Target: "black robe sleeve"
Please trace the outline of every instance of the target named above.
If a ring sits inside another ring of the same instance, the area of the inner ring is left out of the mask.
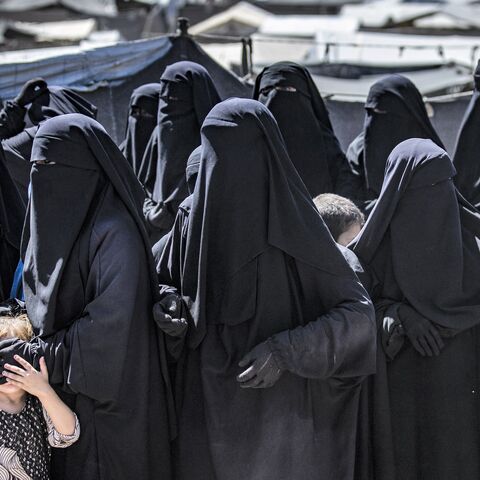
[[[270,340],[276,360],[281,367],[302,377],[320,379],[361,377],[375,372],[375,350],[376,338],[375,318],[373,306],[366,292],[359,282],[348,277],[339,277],[323,272],[297,261],[298,277],[302,282],[314,282],[318,288],[319,298],[328,298],[327,312],[316,319],[302,326],[275,334]]]
[[[142,265],[136,255],[124,255],[124,251],[138,251],[138,244],[132,244],[126,249],[125,242],[129,242],[128,236],[116,231],[97,232],[94,228],[90,248],[92,259],[89,275],[89,281],[92,285],[91,302],[87,304],[84,315],[73,322],[70,326],[43,340],[43,348],[51,383],[62,387],[65,391],[84,395],[95,400],[106,401],[115,399],[122,381],[122,374],[127,357],[127,344],[130,335],[134,334],[133,324],[136,319],[138,288],[144,284]]]

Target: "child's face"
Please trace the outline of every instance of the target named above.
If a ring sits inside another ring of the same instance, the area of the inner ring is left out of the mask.
[[[359,223],[354,223],[345,231],[341,234],[339,236],[337,240],[337,243],[343,246],[347,246],[358,234],[361,231],[362,227]]]
[[[8,383],[5,383],[0,385],[0,394],[14,395],[22,392],[25,393],[23,389],[14,385],[12,385]]]

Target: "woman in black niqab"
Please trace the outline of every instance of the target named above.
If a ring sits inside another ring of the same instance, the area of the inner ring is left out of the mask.
[[[125,138],[119,148],[122,152],[138,177],[143,156],[152,133],[157,123],[157,117],[160,89],[161,85],[158,83],[149,83],[136,88],[133,92],[130,99],[129,110]],[[143,183],[141,178],[138,179]]]
[[[463,118],[456,144],[455,151],[453,159],[457,174],[454,180],[457,187],[467,200],[476,207],[480,209],[480,156],[479,152],[480,110],[480,61],[474,75],[474,89],[473,94]]]
[[[177,210],[180,204],[188,195],[185,173],[186,163],[190,154],[200,143],[200,128],[209,111],[220,99],[211,77],[205,68],[193,62],[181,61],[167,67],[160,80],[161,86],[157,124],[146,150],[140,171],[139,177],[144,183],[149,197],[146,201],[144,211],[153,243],[171,229]]]
[[[257,77],[254,90],[254,98],[260,101],[269,108],[277,121],[290,157],[312,198],[322,193],[333,193],[342,189],[343,175],[347,167],[345,157],[333,130],[328,113],[321,96],[310,74],[306,68],[292,62],[280,62],[265,68]]]
[[[395,147],[401,142],[410,138],[423,138],[430,139],[442,149],[443,145],[429,119],[421,94],[410,80],[398,74],[394,74],[386,77],[375,83],[370,89],[365,106],[366,112],[363,135],[363,146],[361,137],[357,137],[356,144],[351,153],[355,153],[355,159],[349,159],[353,175],[358,177],[357,192],[349,192],[348,196],[361,205],[366,204],[377,198],[382,187],[387,158]]]
[[[480,435],[478,390],[479,386],[480,260],[480,214],[457,192],[452,179],[456,172],[446,152],[429,139],[410,139],[397,146],[388,158],[384,182],[378,201],[362,231],[352,245],[354,251],[379,281],[379,285],[373,297],[377,308],[380,343],[376,375],[373,380],[373,462],[376,478],[384,480],[448,480],[452,478],[478,478],[480,474]]]
[[[372,372],[375,340],[372,309],[365,291],[335,245],[289,157],[275,119],[265,106],[254,100],[230,99],[213,108],[202,126],[200,167],[192,198],[184,251],[172,256],[168,244],[158,266],[161,283],[175,287],[190,308],[191,318],[183,361],[181,396],[176,474],[179,480],[206,478],[233,480],[258,477],[264,480],[325,477],[342,480],[353,478],[355,434],[359,389],[362,377]],[[173,229],[170,248],[180,248],[179,230]]]
[[[100,124],[84,115],[70,114],[51,119],[40,126],[33,144],[29,222],[24,234],[24,288],[27,311],[35,332],[39,337],[32,348],[22,342],[0,344],[0,353],[6,362],[15,351],[37,362],[39,354],[45,356],[52,384],[64,393],[79,417],[82,428],[81,438],[75,447],[67,450],[64,457],[57,456],[53,478],[90,480],[107,479],[171,479],[169,444],[170,432],[168,375],[164,360],[163,337],[156,329],[151,312],[158,290],[155,271],[142,216],[143,191],[126,160]]]

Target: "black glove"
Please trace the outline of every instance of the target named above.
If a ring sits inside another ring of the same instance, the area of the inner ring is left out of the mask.
[[[0,341],[0,385],[6,383],[6,379],[1,373],[4,369],[4,365],[7,363],[13,365],[20,366],[13,356],[18,355],[38,369],[40,356],[38,351],[41,343],[31,343],[15,338],[9,338]]]
[[[35,99],[46,91],[48,87],[46,81],[42,78],[35,78],[25,83],[20,92],[14,100],[19,106],[24,106],[33,102]]]
[[[153,310],[154,319],[161,330],[168,335],[174,337],[183,337],[186,333],[188,325],[186,314],[187,314],[185,305],[181,297],[173,293],[167,295],[164,299],[154,305]]]
[[[445,346],[437,328],[428,320],[419,314],[413,309],[403,304],[399,309],[399,315],[406,335],[415,349],[423,356],[438,356],[443,348]]]
[[[267,388],[272,386],[278,381],[284,371],[278,365],[275,359],[268,341],[258,345],[245,355],[239,363],[239,366],[243,368],[250,364],[247,369],[237,376],[237,380],[240,384],[241,388]]]

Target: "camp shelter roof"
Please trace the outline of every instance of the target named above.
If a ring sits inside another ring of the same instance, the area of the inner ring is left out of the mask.
[[[250,30],[248,34],[258,30],[267,17],[273,16],[270,13],[245,1],[240,2],[225,10],[209,18],[190,27],[189,33],[193,35],[218,34],[232,34],[241,26]]]

